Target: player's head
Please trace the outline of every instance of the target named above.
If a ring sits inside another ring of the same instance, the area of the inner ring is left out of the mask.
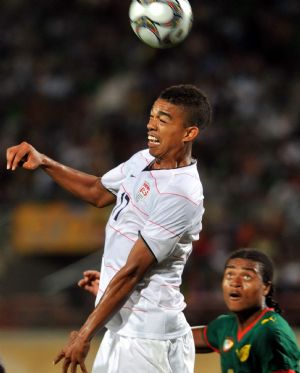
[[[211,110],[206,96],[197,88],[191,85],[181,85],[177,86],[172,86],[163,91],[154,103],[151,110],[149,121],[147,125],[148,133],[148,145],[150,153],[164,168],[170,168],[179,167],[187,165],[190,160],[193,142],[199,134],[199,128],[205,127],[210,121]]]
[[[274,267],[272,262],[268,256],[262,252],[258,250],[250,248],[244,248],[235,251],[230,255],[225,264],[223,283],[224,298],[228,308],[233,307],[233,311],[238,310],[240,306],[243,308],[254,306],[267,306],[275,309],[276,312],[281,313],[281,310],[277,302],[273,300],[274,287],[273,282]]]
[[[184,84],[178,85],[171,86],[161,92],[159,98],[167,101],[175,105],[183,107],[186,114],[186,126],[196,126],[201,129],[202,129],[210,124],[212,113],[210,104],[207,97],[200,89],[193,85],[189,84]]]

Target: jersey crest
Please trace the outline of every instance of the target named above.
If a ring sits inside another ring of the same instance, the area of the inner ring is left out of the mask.
[[[228,351],[234,346],[234,342],[232,338],[231,337],[227,337],[224,341],[223,346],[223,351],[226,352]]]
[[[149,195],[150,189],[150,185],[146,182],[144,182],[142,186],[139,189],[136,195],[136,200],[138,201],[142,199],[143,198],[147,197],[148,193]]]
[[[249,344],[245,345],[238,350],[237,348],[236,353],[241,363],[242,362],[246,362],[249,357],[251,346],[252,345]]]

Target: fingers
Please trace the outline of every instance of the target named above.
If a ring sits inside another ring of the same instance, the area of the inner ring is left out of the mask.
[[[77,284],[78,284],[79,287],[89,292],[95,296],[97,295],[99,287],[100,272],[93,270],[89,270],[82,273],[84,274],[84,278],[80,279]]]
[[[72,373],[76,373],[77,371],[77,365],[79,365],[82,372],[83,373],[88,373],[87,369],[84,363],[85,362],[71,362],[71,359],[66,357],[65,357],[62,368],[62,372],[65,373],[67,373],[70,366],[71,372]],[[64,356],[64,354],[62,353],[54,360],[54,364],[58,363]]]
[[[61,351],[56,357],[53,361],[54,364],[57,364],[65,355],[63,351]]]
[[[27,157],[31,150],[31,148],[29,144],[25,142],[22,142],[21,144],[8,148],[6,152],[7,164],[7,169],[10,170],[10,169],[14,171],[18,166],[22,166],[28,160]]]
[[[73,363],[75,362],[71,363],[71,373],[76,373],[77,369],[77,363]]]
[[[7,169],[15,170],[18,164],[21,160],[26,154],[23,149],[21,151],[19,146],[13,146],[15,147],[8,148],[6,153],[7,163]]]
[[[86,283],[86,280],[84,279],[80,279],[82,280],[79,280],[77,284],[78,284],[79,287],[84,287]]]
[[[80,363],[80,366],[82,373],[88,373],[86,367],[84,363]],[[76,371],[74,372],[76,373]]]
[[[94,295],[95,296],[97,295],[99,287],[99,280],[92,281],[86,282],[83,280],[78,283],[78,286]]]
[[[62,371],[63,373],[67,373],[69,367],[71,363],[71,362],[70,358],[66,358],[66,356],[63,363]],[[75,373],[76,373],[76,363],[75,365]],[[72,364],[73,366],[73,363]]]
[[[28,160],[28,154],[26,154],[18,163],[18,167],[22,167],[24,163],[26,163]]]
[[[63,364],[62,367],[62,371],[63,373],[67,373],[70,367],[71,373],[76,373],[77,371],[77,365],[79,365],[82,372],[83,373],[88,373],[87,369],[84,363],[85,362],[76,361],[72,361],[70,357],[66,357],[64,352],[61,352],[55,359],[52,363],[57,364],[60,360],[64,358]]]
[[[91,286],[91,285],[94,281],[98,281],[100,277],[100,273],[97,271],[92,270],[88,270],[83,273],[84,277],[85,278],[80,279],[77,284],[78,284],[79,287],[83,287],[84,288],[87,286]]]
[[[83,272],[85,278],[86,277],[93,279],[99,279],[100,277],[100,272],[99,272],[95,270],[88,270]]]
[[[71,373],[76,373],[77,371],[77,365],[79,365],[82,373],[88,373],[85,365],[82,361],[82,363],[75,362],[72,362],[70,367],[71,369]],[[70,364],[69,362],[67,369],[68,369],[68,368]],[[64,373],[66,372],[64,371],[63,371]]]

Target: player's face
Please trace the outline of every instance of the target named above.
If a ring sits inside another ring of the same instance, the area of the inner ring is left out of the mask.
[[[185,127],[186,115],[183,107],[175,105],[159,98],[154,104],[151,111],[149,121],[147,125],[148,133],[148,145],[151,155],[167,164],[180,159],[185,156],[187,142],[192,141],[194,134],[198,131],[197,127]]]
[[[224,300],[229,310],[233,312],[240,312],[260,309],[264,307],[265,297],[268,293],[269,289],[269,285],[265,285],[262,280],[259,263],[248,259],[235,258],[229,261],[225,269],[222,283]]]

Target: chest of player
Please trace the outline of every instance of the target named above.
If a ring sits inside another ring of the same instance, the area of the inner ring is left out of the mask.
[[[220,350],[221,357],[222,373],[262,373],[261,366],[257,359],[257,342],[256,344],[257,337],[255,331],[251,332],[250,330],[245,336],[240,339],[238,339],[236,335],[230,335],[224,336],[223,343]]]
[[[156,204],[157,199],[159,195],[155,184],[155,180],[151,177],[149,172],[143,172],[137,176],[129,175],[122,184],[117,196],[117,201],[112,216],[115,222],[124,220],[128,223],[130,221],[134,221],[138,223],[142,223],[147,220]]]

